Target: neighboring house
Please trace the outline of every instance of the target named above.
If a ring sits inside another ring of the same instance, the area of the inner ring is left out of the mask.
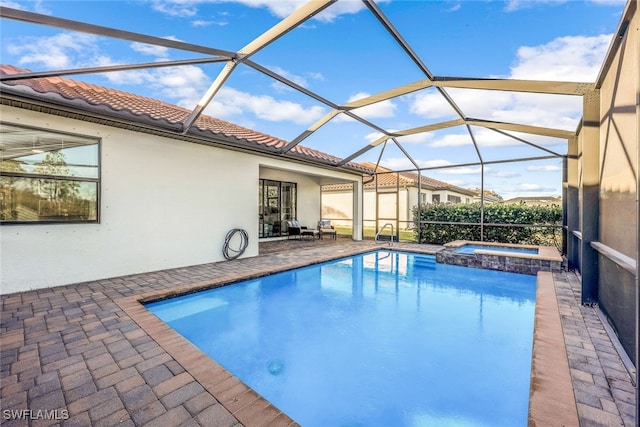
[[[531,206],[549,206],[553,205],[562,206],[562,197],[544,196],[533,196],[531,197],[518,197],[506,200],[502,203],[509,204],[520,204],[522,203]]]
[[[483,201],[484,204],[488,204],[503,203],[503,197],[491,190],[484,190],[484,194]],[[481,193],[482,193],[480,189],[474,189],[472,190],[475,194],[473,202],[481,202]]]
[[[296,218],[304,225],[314,226],[320,218],[320,188],[323,184],[341,182],[361,192],[363,174],[371,171],[360,165],[351,163],[338,167],[339,158],[299,145],[285,154],[281,150],[286,141],[204,115],[185,131],[182,124],[191,111],[152,99],[59,77],[5,81],[0,84],[0,147],[2,151],[2,175],[0,179],[1,249],[1,293],[7,293],[224,260],[223,250],[226,234],[233,229],[246,229],[249,244],[243,256],[257,256],[259,237],[286,235],[286,220]],[[353,239],[361,239],[360,197],[354,196],[352,200],[357,226],[353,228]],[[11,66],[1,65],[0,72],[4,75],[28,72]]]
[[[476,194],[473,190],[464,189],[414,172],[395,172],[371,163],[367,162],[359,164],[364,168],[377,171],[376,178],[367,175],[364,180],[363,214],[366,226],[374,226],[376,217],[382,225],[387,222],[391,222],[401,229],[411,228],[413,219],[412,209],[419,204],[442,203],[472,203]],[[351,191],[349,187],[341,184],[335,184],[322,187],[322,212],[323,218],[332,219],[338,223],[347,222],[351,213],[349,201],[351,197]]]

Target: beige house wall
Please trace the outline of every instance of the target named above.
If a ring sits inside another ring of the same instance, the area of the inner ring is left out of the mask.
[[[418,205],[419,195],[417,187],[403,187],[398,190],[396,200],[396,188],[388,189],[384,188],[378,189],[378,195],[376,203],[376,190],[372,188],[365,188],[363,198],[363,210],[365,226],[374,227],[378,218],[380,227],[386,222],[392,222],[395,228],[404,229],[412,227],[413,217],[413,208]],[[324,190],[322,194],[322,217],[333,221],[339,225],[350,225],[352,214],[352,192],[348,190]],[[433,203],[433,195],[439,195],[441,203],[446,203],[449,195],[460,197],[462,203],[474,203],[473,197],[448,190],[432,191],[424,188],[421,193],[425,195],[426,203]],[[390,218],[397,219],[397,222],[386,220]]]
[[[637,367],[638,272],[639,232],[639,193],[640,133],[640,19],[635,0],[627,3],[619,29],[603,66],[594,92],[586,95],[584,117],[575,149],[570,141],[567,187],[569,196],[577,188],[579,206],[577,216],[568,219],[569,223],[577,223],[576,232],[568,236],[570,240],[568,257],[571,262],[579,262],[575,267],[581,272],[583,303],[585,295],[589,295],[607,317],[627,354]]]

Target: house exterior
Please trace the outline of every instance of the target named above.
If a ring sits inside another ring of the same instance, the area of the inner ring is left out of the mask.
[[[412,172],[395,172],[365,161],[361,166],[371,170],[376,170],[376,177],[365,177],[363,187],[363,212],[365,225],[374,226],[376,218],[383,224],[389,222],[394,223],[397,228],[404,229],[412,227],[413,218],[412,209],[419,204],[440,203],[472,203],[477,195],[474,191],[455,186],[429,177]],[[337,224],[348,222],[350,213],[349,206],[351,191],[349,187],[344,185],[335,184],[322,187],[322,214],[324,218],[334,220]]]
[[[491,190],[486,190],[485,189],[483,193],[480,189],[473,189],[474,194],[475,194],[474,198],[474,202],[480,203],[482,201],[485,205],[488,204],[503,203],[503,197]]]
[[[529,206],[551,206],[553,205],[562,206],[562,197],[546,196],[548,197],[540,196],[532,196],[530,197],[518,197],[509,199],[504,201],[503,203],[508,204],[525,204]]]
[[[286,235],[286,230],[273,230],[293,215],[303,224],[316,224],[320,217],[320,186],[329,183],[340,183],[354,188],[353,207],[355,222],[360,221],[362,177],[367,168],[351,163],[337,168],[338,158],[299,145],[284,155],[279,150],[287,142],[210,117],[201,116],[189,133],[179,131],[180,121],[189,114],[187,110],[152,99],[58,77],[3,81],[1,85],[1,122],[2,174],[0,178],[1,246],[1,293],[8,293],[224,260],[223,247],[227,233],[235,229],[246,230],[248,244],[242,256],[257,256],[259,238]],[[26,71],[4,64],[0,70],[3,75]],[[361,227],[354,227],[353,238],[359,240]],[[269,218],[264,214],[270,202]]]

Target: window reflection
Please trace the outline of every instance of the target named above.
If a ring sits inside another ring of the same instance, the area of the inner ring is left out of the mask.
[[[0,220],[4,223],[57,222],[94,222],[98,220],[99,166],[99,146],[97,140],[73,135],[60,134],[47,131],[0,123],[0,148],[2,155],[0,166]]]
[[[288,231],[287,221],[296,219],[296,211],[297,187],[296,183],[284,182],[271,180],[261,179],[259,191],[259,237],[274,237],[286,235]]]

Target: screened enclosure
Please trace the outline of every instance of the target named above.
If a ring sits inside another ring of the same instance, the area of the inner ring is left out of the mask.
[[[13,107],[46,110],[98,124],[112,119],[118,126],[152,134],[173,135],[175,140],[222,147],[352,173],[360,170],[363,186],[354,191],[351,182],[320,182],[324,189],[313,197],[322,200],[318,219],[330,219],[338,225],[375,232],[392,223],[396,237],[421,242],[429,227],[449,227],[454,221],[421,216],[426,205],[478,205],[477,219],[466,224],[473,239],[486,240],[493,227],[541,227],[552,230],[552,242],[562,250],[569,268],[580,274],[583,304],[599,304],[637,368],[638,355],[639,151],[639,115],[640,69],[637,1],[618,6],[609,32],[602,38],[577,38],[568,47],[561,36],[544,46],[552,52],[532,64],[525,60],[537,50],[524,40],[513,65],[492,68],[491,50],[498,41],[535,33],[553,17],[532,13],[536,20],[525,24],[517,14],[508,16],[521,30],[509,32],[492,20],[457,21],[452,12],[446,22],[450,32],[444,35],[438,22],[445,19],[438,2],[320,1],[310,2],[245,22],[238,13],[217,28],[199,32],[190,38],[176,26],[176,35],[164,35],[143,23],[120,26],[112,14],[95,13],[89,21],[7,7],[0,8],[4,39],[11,43],[35,26],[50,38],[48,46],[56,46],[60,31],[85,46],[115,45],[152,55],[133,61],[104,59],[96,50],[87,61],[62,61],[53,67],[32,61],[33,69],[2,67],[2,103]],[[98,142],[75,139],[71,128],[68,137],[45,135],[11,139],[19,123],[3,123],[2,144],[2,222],[98,221],[101,172]],[[64,94],[50,95],[44,82],[49,78],[72,78],[82,83],[116,85],[156,101],[157,112],[166,104],[179,105],[184,114],[159,119],[139,112],[136,105],[117,105],[136,118],[127,120],[101,113],[99,100],[93,103],[91,112],[65,104]],[[258,232],[261,237],[286,236],[286,222],[299,214],[297,183],[258,178]],[[534,190],[540,195],[560,197],[560,218],[530,223],[490,219],[491,207]],[[601,53],[594,73],[567,76],[555,61],[581,44]],[[46,160],[34,145],[51,139],[71,141]],[[590,27],[592,13],[553,24],[580,32]],[[213,131],[204,133],[201,124],[212,116],[228,119]],[[236,121],[261,134],[255,137],[233,127]],[[232,112],[251,107],[255,116],[239,117]],[[74,151],[90,150],[80,161],[71,160]],[[161,73],[175,86],[160,86],[157,79]],[[22,58],[37,53],[22,48]],[[243,34],[237,39],[226,38],[231,33]],[[491,34],[493,39],[480,39],[480,34]],[[566,7],[584,7],[577,1]]]

